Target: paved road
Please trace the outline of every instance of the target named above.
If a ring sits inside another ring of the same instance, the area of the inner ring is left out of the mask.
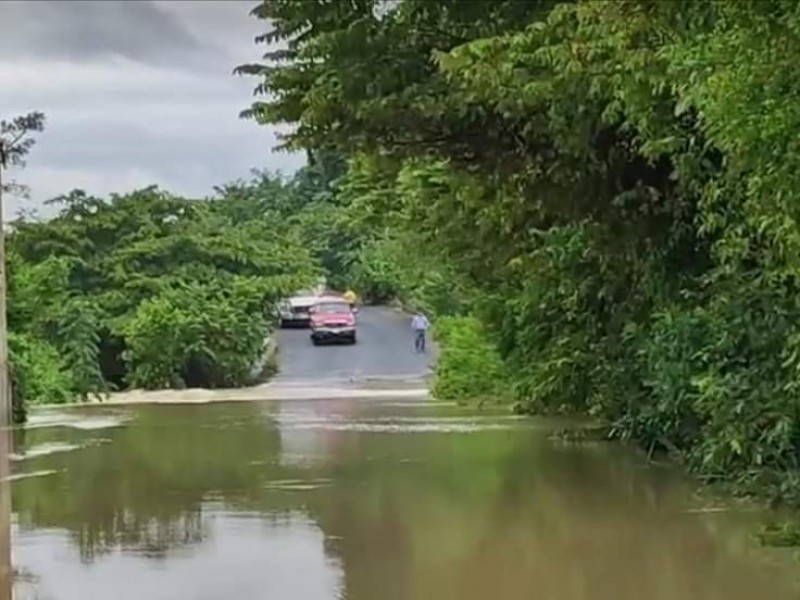
[[[371,379],[390,381],[417,380],[428,375],[435,357],[435,348],[431,348],[427,354],[415,354],[409,316],[387,307],[363,307],[358,316],[358,343],[354,345],[332,345],[312,346],[308,329],[285,329],[278,333],[278,352],[280,371],[273,381],[277,384],[299,384],[355,381],[362,383]]]

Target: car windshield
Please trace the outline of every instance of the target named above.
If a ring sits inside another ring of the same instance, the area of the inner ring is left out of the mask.
[[[316,305],[314,309],[316,313],[326,314],[339,313],[350,312],[350,308],[348,304],[344,303],[335,302],[333,303],[321,303]]]

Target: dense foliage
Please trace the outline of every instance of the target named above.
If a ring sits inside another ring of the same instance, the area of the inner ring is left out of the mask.
[[[188,200],[151,188],[104,200],[76,191],[55,200],[59,214],[50,220],[19,219],[6,243],[9,256],[9,329],[15,394],[29,403],[60,402],[97,395],[121,386],[148,388],[196,386],[213,387],[240,385],[248,380],[272,328],[274,302],[299,287],[311,284],[321,271],[316,257],[306,248],[300,228],[286,226],[286,214],[298,213],[296,184],[261,174],[252,181],[228,185],[210,200]]]
[[[7,323],[7,263],[5,249],[5,223],[2,216],[6,195],[26,196],[27,188],[9,177],[7,170],[12,167],[24,167],[28,155],[36,143],[34,135],[43,131],[45,123],[45,115],[39,112],[32,112],[8,120],[0,118],[0,338],[0,388],[3,392],[3,397],[0,401],[0,423],[4,426],[11,422],[22,422],[27,418],[24,399],[25,389],[32,390],[44,379],[41,374],[30,381],[18,368],[15,372],[10,362],[10,345]],[[13,340],[19,348],[20,340]],[[28,370],[37,368],[32,365]]]
[[[293,124],[284,145],[348,156],[349,170],[337,184],[352,237],[346,267],[379,298],[412,286],[426,288],[425,298],[442,297],[452,276],[463,302],[427,304],[440,313],[470,314],[480,320],[502,358],[512,393],[530,410],[590,413],[608,421],[615,435],[672,452],[705,476],[769,490],[778,498],[798,496],[800,476],[800,413],[796,397],[800,381],[800,229],[798,225],[800,82],[794,74],[800,43],[800,3],[793,1],[678,3],[626,0],[612,3],[444,0],[355,1],[285,0],[262,2],[254,12],[270,28],[263,41],[282,43],[263,65],[247,65],[239,71],[260,77],[263,96],[246,114],[260,122]]]

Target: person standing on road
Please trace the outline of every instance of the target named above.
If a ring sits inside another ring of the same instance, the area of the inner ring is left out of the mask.
[[[426,352],[426,332],[430,326],[430,322],[422,312],[419,311],[415,313],[412,319],[412,329],[414,332],[415,337],[414,342],[416,352]]]
[[[357,296],[355,292],[348,288],[344,295],[345,300],[347,301],[351,308],[355,308],[357,301]]]

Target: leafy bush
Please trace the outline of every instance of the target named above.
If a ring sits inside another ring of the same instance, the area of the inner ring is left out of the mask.
[[[9,348],[13,394],[15,398],[24,399],[26,404],[62,404],[74,400],[77,396],[75,382],[64,359],[53,344],[28,335],[12,333],[9,337]],[[23,407],[15,407],[16,411],[24,410]],[[15,420],[19,421],[19,414]]]
[[[434,328],[434,335],[441,348],[432,391],[436,398],[461,401],[473,399],[486,400],[495,400],[507,397],[510,391],[509,384],[508,371],[484,326],[475,317],[442,317],[437,319]]]
[[[54,340],[71,374],[76,391],[81,399],[86,400],[91,395],[98,397],[109,389],[103,375],[100,363],[100,347],[102,322],[97,306],[81,297],[70,299],[62,308],[58,316],[58,326]]]
[[[354,287],[359,290],[361,296],[368,302],[383,303],[396,297],[400,290],[402,279],[402,260],[398,255],[397,245],[394,241],[386,239],[374,239],[364,244],[357,252],[351,263],[350,278]]]
[[[306,246],[302,226],[286,218],[305,203],[291,183],[262,174],[251,182],[229,185],[205,203],[172,196],[153,187],[105,200],[74,191],[54,201],[60,212],[51,220],[18,219],[8,239],[9,269],[9,326],[19,339],[12,363],[17,377],[16,398],[31,402],[90,397],[124,384],[144,387],[233,386],[244,382],[272,327],[271,308],[278,299],[315,281],[321,271],[318,260]],[[68,370],[69,378],[58,375]]]
[[[251,286],[248,297],[243,291],[203,285],[188,285],[184,287],[166,290],[157,296],[140,304],[133,318],[126,322],[120,332],[128,345],[123,357],[128,366],[128,383],[134,387],[153,388],[176,387],[231,387],[245,383],[261,351],[269,323],[263,312],[249,310],[254,302],[257,306],[261,298],[258,288]]]
[[[671,452],[699,473],[800,502],[800,414],[796,402],[800,384],[800,211],[799,85],[796,75],[800,18],[793,2],[670,3],[628,0],[613,3],[500,1],[484,3],[401,0],[375,21],[370,4],[328,10],[302,3],[265,6],[258,14],[275,28],[271,38],[286,41],[291,57],[242,69],[260,77],[262,98],[251,111],[263,123],[292,123],[287,146],[331,148],[353,158],[341,192],[364,249],[356,264],[363,281],[379,288],[427,303],[444,287],[419,273],[445,272],[466,280],[472,301],[452,312],[474,314],[493,334],[517,396],[531,412],[585,412],[609,421],[616,435]],[[466,365],[482,373],[487,351],[477,325],[443,323],[440,393],[458,395],[474,387]],[[430,268],[432,256],[444,269]]]

